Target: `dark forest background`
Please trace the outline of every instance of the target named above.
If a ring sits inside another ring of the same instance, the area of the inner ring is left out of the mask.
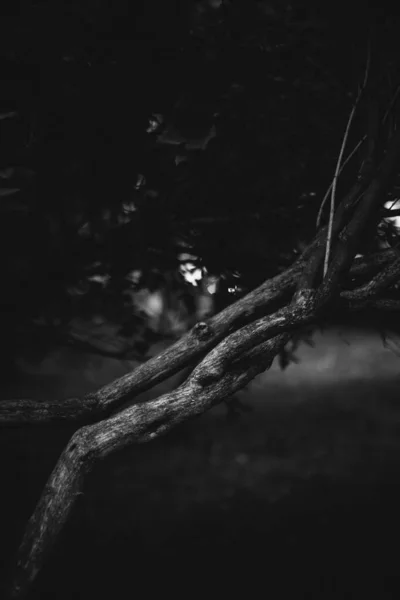
[[[181,273],[186,264],[219,282],[212,301],[216,312],[291,264],[315,234],[318,213],[333,176],[347,120],[362,83],[368,57],[380,111],[396,108],[399,79],[399,17],[382,6],[355,5],[345,11],[332,3],[234,0],[53,1],[9,3],[1,8],[0,29],[0,333],[1,389],[14,391],[22,380],[21,363],[37,368],[60,348],[140,362],[166,334],[157,334],[132,300],[142,291],[168,290],[179,297],[188,325],[195,311],[195,294]],[[365,383],[365,373],[354,379],[285,386],[273,377],[265,404],[265,389],[255,394],[251,405],[238,399],[155,443],[120,453],[96,469],[69,528],[33,590],[34,598],[95,598],[105,590],[111,595],[140,593],[191,594],[204,583],[209,595],[219,586],[230,595],[240,583],[277,597],[290,587],[301,598],[361,597],[375,586],[379,598],[392,598],[398,593],[399,455],[398,364],[391,371]],[[73,430],[68,427],[1,431],[4,495],[2,557],[8,562],[49,473]],[[357,176],[368,107],[362,101],[349,134],[346,156],[355,148],[338,181],[339,196]],[[76,334],[76,323],[95,319],[112,325],[118,344],[105,347]],[[364,237],[365,252],[398,245],[398,230],[387,214],[377,229]],[[360,327],[382,325],[371,312],[360,316]],[[389,110],[381,130],[387,138],[396,125]],[[397,181],[388,195],[388,206],[397,203]],[[338,317],[334,325],[356,327],[356,318],[344,323]],[[397,333],[397,316],[383,324]],[[329,209],[326,203],[318,225],[327,223]],[[383,365],[389,358],[384,352],[375,362]],[[285,356],[280,365],[286,367],[293,357]]]
[[[343,18],[333,7],[287,2],[151,2],[76,2],[31,2],[10,4],[1,17],[0,181],[2,294],[1,299],[2,361],[9,373],[15,356],[32,351],[36,358],[54,344],[71,343],[70,322],[75,316],[101,314],[124,325],[129,334],[139,327],[130,304],[127,308],[126,291],[163,285],[165,273],[175,272],[189,254],[192,263],[219,277],[218,310],[234,299],[228,289],[242,294],[289,265],[314,234],[317,213],[333,175],[347,119],[363,77],[369,44],[373,44],[382,108],[392,99],[397,81],[397,22],[394,16],[364,8]],[[364,135],[362,106],[350,131],[349,153]],[[344,190],[358,168],[357,151],[340,177],[339,188]],[[140,279],[134,283],[127,276],[139,270]],[[387,236],[390,222],[381,224]],[[368,239],[369,248],[380,241]]]

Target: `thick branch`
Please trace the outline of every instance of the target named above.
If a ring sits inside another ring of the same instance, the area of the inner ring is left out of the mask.
[[[366,192],[363,199],[355,210],[354,216],[339,237],[335,254],[325,279],[318,292],[318,301],[325,302],[327,294],[332,295],[338,286],[341,276],[349,267],[356,253],[361,234],[362,234],[368,221],[379,206],[382,201],[382,198],[390,183],[391,179],[395,173],[399,163],[400,153],[400,130],[394,137],[377,175],[371,183]]]
[[[253,352],[253,357],[259,358],[249,366],[245,360],[242,366],[238,363],[234,370],[224,373],[218,381],[214,381],[212,386],[204,384],[204,375],[209,365],[203,361],[181,387],[146,404],[135,405],[104,421],[90,426],[82,427],[71,439],[61,456],[47,483],[39,502],[29,522],[19,553],[16,571],[10,593],[10,598],[23,598],[26,594],[69,516],[78,496],[82,491],[84,480],[97,461],[116,451],[134,443],[140,443],[155,439],[186,419],[201,414],[223,399],[241,389],[259,373],[271,366],[274,357],[286,344],[290,336],[283,334],[257,347]]]
[[[322,267],[325,254],[328,226],[326,226],[318,232],[313,244],[304,252],[304,256],[306,263],[298,282],[298,290],[313,289],[316,285],[317,280],[319,275],[322,271]],[[337,208],[332,226],[332,239],[335,239],[344,225],[347,216],[365,187],[364,183],[360,181],[356,183]]]
[[[93,420],[97,420],[102,416],[106,416],[125,402],[181,370],[199,359],[225,337],[229,332],[254,319],[261,310],[261,315],[284,301],[294,286],[303,264],[298,260],[291,268],[266,282],[235,303],[231,305],[204,323],[198,323],[192,330],[163,352],[139,366],[132,372],[105,386],[96,392],[88,395],[81,399],[81,414],[87,417],[92,410]],[[28,405],[31,422],[41,423],[53,420],[65,419],[76,420],[68,401],[53,404],[53,411],[43,410],[44,404],[40,403]],[[5,401],[0,403],[0,422],[7,424],[18,424],[21,420],[13,417],[16,406],[15,401]]]
[[[400,280],[400,257],[392,263],[374,277],[366,284],[354,290],[342,293],[342,296],[351,300],[364,300],[370,297],[376,296],[381,291],[387,288]]]
[[[313,321],[315,317],[315,305],[313,299],[313,294],[297,296],[294,303],[277,311],[273,314],[259,319],[241,328],[228,336],[206,356],[202,363],[203,368],[199,374],[195,368],[193,375],[197,377],[205,377],[205,381],[198,380],[200,384],[208,384],[214,381],[218,381],[234,360],[238,359],[257,344],[260,344],[277,335],[288,331],[292,331]],[[208,366],[205,370],[204,365]]]
[[[139,443],[152,440],[188,418],[201,414],[218,402],[231,395],[244,386],[260,372],[269,368],[276,353],[282,350],[294,330],[314,320],[322,306],[315,303],[315,292],[302,290],[296,293],[291,304],[269,315],[249,323],[229,335],[205,357],[181,386],[173,391],[147,403],[134,405],[101,422],[81,428],[72,438],[63,453],[51,476],[35,511],[30,520],[19,554],[16,573],[11,591],[11,598],[21,598],[26,593],[67,520],[77,497],[81,491],[85,477],[95,462],[115,451],[133,443]],[[197,343],[206,342],[210,333],[209,325],[200,323],[191,332],[198,337]],[[255,313],[253,304],[243,316],[250,319]],[[294,284],[295,278],[292,271],[291,279],[283,278],[287,286]],[[221,314],[212,319],[218,328]],[[330,291],[328,287],[324,302],[330,298]],[[237,307],[229,307],[235,317]],[[271,288],[269,299],[275,297]]]
[[[398,251],[391,249],[387,249],[367,256],[359,257],[354,259],[350,272],[350,277],[353,278],[365,276],[393,262],[398,256]]]
[[[400,209],[389,209],[385,208],[381,210],[381,213],[380,213],[383,218],[392,218],[400,216]]]
[[[95,462],[128,445],[152,440],[188,418],[201,414],[217,403],[246,385],[260,372],[271,366],[273,358],[288,342],[294,329],[310,322],[316,315],[315,292],[297,292],[290,305],[243,327],[227,337],[205,357],[181,386],[173,391],[147,403],[134,405],[99,423],[81,428],[71,439],[52,474],[35,511],[30,520],[19,554],[16,573],[11,592],[12,598],[22,598],[37,574],[69,516],[76,499],[81,491],[85,477]],[[329,289],[326,298],[330,297]]]
[[[93,418],[93,414],[97,414],[97,401],[88,397],[84,399],[80,398],[70,398],[62,401],[44,402],[40,402],[27,399],[8,400],[0,402],[0,423],[7,425],[14,425],[37,424],[55,421],[66,421],[83,423]]]
[[[118,380],[107,385],[96,392],[79,399],[71,399],[46,403],[27,400],[19,400],[1,401],[0,406],[0,423],[8,425],[17,425],[23,423],[33,424],[54,421],[92,422],[105,416],[125,402],[196,361],[206,352],[216,346],[228,333],[256,318],[258,311],[267,312],[272,306],[277,305],[294,290],[304,263],[300,259],[290,269],[265,283],[209,320],[206,324],[199,323],[195,328],[162,353],[146,362]],[[361,277],[373,272],[396,259],[397,253],[393,250],[386,250],[370,256],[355,259],[350,275],[356,277]]]

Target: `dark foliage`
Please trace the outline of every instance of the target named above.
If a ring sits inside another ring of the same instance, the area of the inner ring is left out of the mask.
[[[9,363],[28,345],[44,349],[67,335],[72,318],[102,313],[109,319],[125,323],[124,292],[134,287],[128,276],[135,269],[142,273],[136,287],[157,287],[157,274],[177,270],[185,252],[194,264],[221,278],[217,305],[220,309],[235,297],[228,290],[245,292],[290,264],[314,233],[316,215],[333,173],[345,125],[366,59],[369,39],[378,48],[376,69],[381,113],[388,107],[396,86],[396,23],[388,16],[364,10],[355,36],[352,18],[343,20],[336,10],[310,4],[278,2],[173,1],[97,3],[89,2],[28,3],[4,13],[0,25],[0,75],[2,86],[0,105],[0,264],[2,272],[1,329]],[[397,232],[383,223],[378,235],[366,238],[366,247],[397,243]],[[357,172],[360,150],[339,179],[339,192],[344,193]],[[349,148],[355,145],[364,134],[363,107],[350,133]],[[99,284],[99,277],[107,279],[107,285]]]

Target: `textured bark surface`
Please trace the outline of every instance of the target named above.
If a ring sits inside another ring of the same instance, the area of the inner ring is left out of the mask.
[[[57,420],[74,420],[88,423],[75,432],[62,454],[47,483],[26,530],[18,555],[16,569],[10,589],[10,597],[19,598],[25,596],[65,524],[82,489],[85,478],[98,460],[128,445],[153,440],[185,420],[200,414],[244,386],[258,374],[270,367],[276,354],[281,351],[295,332],[307,325],[318,322],[339,303],[343,309],[354,310],[367,306],[388,310],[398,310],[398,303],[382,295],[388,287],[398,280],[400,269],[397,251],[389,250],[367,258],[354,260],[360,238],[368,222],[380,208],[386,190],[400,157],[400,131],[394,138],[382,164],[373,180],[364,186],[363,197],[354,205],[354,196],[346,198],[338,210],[333,229],[336,236],[330,265],[325,278],[321,281],[321,272],[327,228],[321,231],[295,264],[285,272],[275,277],[206,322],[200,322],[186,335],[167,350],[118,380],[81,399],[71,399],[61,403],[3,402],[0,408],[0,423],[11,424]],[[151,401],[134,405],[110,416],[123,403],[189,365],[195,366],[190,375],[178,388]]]
[[[50,422],[68,421],[82,423],[98,420],[107,416],[127,401],[156,385],[189,365],[195,365],[205,353],[215,347],[230,332],[238,329],[263,314],[268,314],[274,307],[278,307],[290,298],[301,279],[300,275],[309,265],[302,258],[291,268],[257,288],[204,323],[197,324],[192,330],[163,352],[139,366],[133,371],[114,381],[92,394],[88,394],[81,398],[72,398],[51,403],[26,400],[8,400],[0,402],[0,425],[39,424]],[[367,277],[374,274],[387,264],[390,270],[397,255],[396,251],[389,249],[365,258],[356,259],[350,271],[350,278]],[[367,288],[343,293],[342,297],[347,300],[373,298]],[[291,319],[289,310],[286,315]]]

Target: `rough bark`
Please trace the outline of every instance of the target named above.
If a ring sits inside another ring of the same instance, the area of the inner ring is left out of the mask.
[[[204,323],[198,323],[192,330],[163,352],[139,366],[133,371],[93,393],[80,398],[73,398],[51,402],[40,402],[28,400],[8,400],[0,402],[0,425],[42,424],[48,422],[70,421],[84,424],[104,418],[128,401],[186,367],[195,364],[205,353],[213,348],[231,331],[237,330],[260,314],[267,313],[274,305],[278,306],[294,292],[305,264],[303,257],[287,271],[267,281],[244,297]],[[390,265],[397,257],[396,251],[390,249],[354,261],[350,274],[351,279],[365,279],[386,265]]]
[[[51,475],[29,523],[19,551],[16,570],[10,590],[10,597],[22,598],[27,592],[68,519],[77,497],[81,492],[85,478],[98,460],[130,444],[146,442],[158,437],[185,420],[203,412],[244,386],[259,373],[269,368],[275,356],[285,345],[296,330],[324,318],[328,310],[339,300],[353,310],[359,306],[369,304],[389,311],[394,308],[390,298],[384,299],[380,294],[398,280],[399,263],[396,251],[388,251],[367,259],[354,260],[360,238],[368,221],[379,209],[400,157],[400,131],[392,141],[381,167],[364,192],[362,199],[339,208],[333,229],[337,236],[332,260],[325,278],[320,282],[321,248],[326,238],[326,229],[321,230],[299,260],[285,272],[270,280],[208,321],[199,323],[185,336],[170,348],[127,375],[83,399],[78,418],[96,421],[82,427],[73,435]],[[78,408],[78,400],[72,399],[60,404],[35,406],[31,403],[3,403],[0,418],[3,423],[13,424],[28,421],[41,422],[55,418],[73,420]],[[188,365],[198,362],[188,378],[175,390],[148,402],[131,406],[110,417],[110,412],[126,401]],[[357,284],[349,290],[344,289],[344,281]],[[382,265],[386,268],[379,274],[375,273]]]

